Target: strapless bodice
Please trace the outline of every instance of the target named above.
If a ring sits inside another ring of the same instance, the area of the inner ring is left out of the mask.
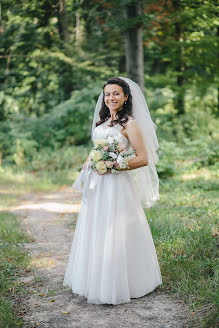
[[[126,150],[128,150],[130,147],[130,143],[128,139],[123,135],[121,131],[123,128],[121,125],[117,124],[112,127],[108,127],[109,121],[107,121],[102,124],[96,127],[93,132],[93,140],[100,139],[106,139],[110,136],[114,137],[117,136],[119,142],[122,142],[124,145]]]

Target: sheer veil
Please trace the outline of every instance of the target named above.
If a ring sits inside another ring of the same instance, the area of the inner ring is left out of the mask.
[[[159,198],[159,179],[157,174],[156,165],[158,162],[158,157],[157,152],[159,145],[158,140],[156,135],[156,131],[157,127],[152,120],[148,106],[145,98],[138,84],[128,78],[122,77],[118,77],[128,83],[131,91],[133,104],[133,117],[137,122],[142,134],[145,144],[148,155],[148,165],[134,170],[128,171],[133,174],[139,194],[143,208],[147,208],[152,207]],[[103,98],[103,91],[102,91],[97,101],[94,114],[92,128],[92,135],[93,137],[93,132],[96,126],[96,122],[99,121],[99,113],[101,106]]]

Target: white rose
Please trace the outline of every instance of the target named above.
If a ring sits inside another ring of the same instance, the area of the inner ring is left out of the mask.
[[[117,155],[115,153],[111,152],[109,152],[109,156],[113,158],[114,159],[118,158],[117,157]]]
[[[127,166],[127,162],[126,164],[127,160],[126,162],[125,159],[120,155],[118,155],[117,162],[118,163],[120,168],[126,168]]]
[[[121,136],[117,135],[114,137],[115,140],[119,142],[121,138],[119,137]]]
[[[114,138],[110,136],[107,138],[107,142],[110,144],[112,144],[114,142]]]
[[[122,142],[119,142],[118,146],[117,144],[117,150],[121,152],[124,151],[125,147],[123,143]]]
[[[104,162],[105,161],[100,161],[96,164],[96,168],[99,173],[103,173],[102,174],[107,172],[107,168]]]
[[[95,146],[99,146],[98,145],[102,146],[102,147],[107,145],[107,141],[104,139],[98,139],[94,140],[94,142]]]
[[[100,151],[96,150],[93,150],[91,153],[91,157],[94,162],[97,162],[102,159],[102,155]]]

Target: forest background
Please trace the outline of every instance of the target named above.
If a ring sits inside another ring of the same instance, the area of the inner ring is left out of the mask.
[[[45,190],[71,184],[77,174],[75,168],[83,163],[91,147],[90,134],[95,103],[105,81],[112,76],[128,76],[140,83],[144,91],[153,120],[158,127],[157,132],[160,145],[158,171],[161,183],[161,200],[159,205],[147,215],[160,254],[162,270],[166,275],[164,288],[171,285],[172,290],[189,299],[195,309],[206,310],[203,326],[210,327],[215,323],[215,291],[216,275],[215,266],[216,192],[218,188],[218,121],[219,111],[218,64],[217,57],[219,26],[217,1],[195,0],[107,0],[54,0],[10,1],[2,0],[0,7],[0,167],[2,209],[16,200],[23,192]],[[2,191],[8,188],[14,189],[12,197]],[[172,255],[168,259],[164,251],[171,251]],[[191,249],[184,246],[189,242]]]

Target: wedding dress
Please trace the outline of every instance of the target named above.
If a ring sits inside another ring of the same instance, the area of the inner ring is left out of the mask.
[[[81,209],[77,221],[73,240],[63,283],[64,286],[69,286],[73,292],[86,297],[88,303],[101,304],[117,304],[130,302],[131,298],[141,297],[151,292],[158,286],[162,284],[160,269],[152,236],[131,171],[122,171],[118,173],[99,175],[89,168],[81,171],[72,187],[78,189],[83,182],[83,193]],[[109,127],[109,120],[93,129],[93,139],[105,139],[108,135],[119,136],[127,151],[131,148],[130,142],[121,132],[122,127],[118,124]]]

